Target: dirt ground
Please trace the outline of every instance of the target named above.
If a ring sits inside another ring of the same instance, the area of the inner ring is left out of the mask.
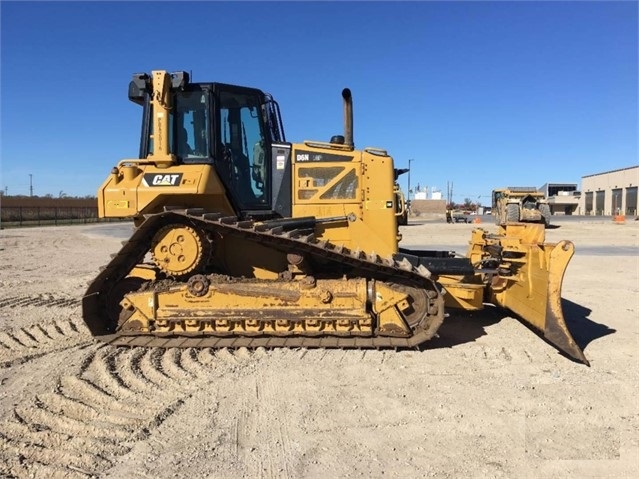
[[[572,240],[577,248],[563,282],[563,308],[570,327],[591,363],[591,368],[567,359],[507,313],[487,309],[484,314],[448,317],[437,338],[420,351],[292,350],[207,350],[117,349],[94,342],[81,321],[80,301],[86,286],[124,238],[108,235],[114,224],[3,230],[0,235],[0,477],[37,478],[330,478],[334,477],[609,478],[639,477],[639,336],[638,221],[615,224],[611,220],[568,222],[546,232],[548,241]],[[403,246],[458,248],[469,240],[471,228],[482,225],[431,223],[402,226]]]

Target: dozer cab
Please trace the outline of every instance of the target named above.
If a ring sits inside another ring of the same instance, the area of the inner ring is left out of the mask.
[[[187,72],[135,74],[129,86],[129,99],[142,106],[142,130],[139,158],[120,160],[98,191],[99,217],[130,217],[136,228],[127,242],[90,284],[83,299],[83,318],[93,335],[112,345],[167,347],[251,347],[402,348],[418,346],[434,336],[445,317],[445,308],[479,310],[488,302],[511,310],[563,352],[583,362],[588,362],[564,323],[560,301],[562,277],[574,250],[572,242],[545,243],[543,225],[507,225],[494,234],[478,229],[473,232],[467,257],[457,257],[449,251],[415,251],[398,247],[393,158],[381,148],[354,149],[351,91],[343,89],[344,133],[328,141],[286,142],[278,105],[271,96],[257,89],[218,83],[192,83]]]
[[[494,216],[496,224],[501,225],[518,222],[525,222],[542,223],[546,226],[550,226],[551,209],[544,194],[533,187],[508,187],[493,190],[492,195],[492,213]]]

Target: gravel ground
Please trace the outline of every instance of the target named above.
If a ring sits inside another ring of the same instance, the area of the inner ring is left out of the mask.
[[[638,223],[615,224],[604,220],[567,222],[547,231],[547,241],[572,240],[577,248],[563,281],[563,306],[570,327],[591,363],[591,368],[567,359],[506,312],[490,310],[467,316],[452,315],[445,322],[438,337],[420,351],[292,350],[205,350],[117,349],[94,342],[81,321],[80,301],[86,286],[131,230],[114,224],[0,230],[0,477],[210,478],[441,477],[512,478],[639,477],[639,334]],[[472,228],[494,226],[413,221],[402,229],[404,247],[436,245],[451,250],[467,244]]]

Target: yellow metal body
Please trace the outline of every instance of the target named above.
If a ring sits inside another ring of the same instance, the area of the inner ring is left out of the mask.
[[[527,323],[544,334],[547,340],[563,351],[587,364],[587,360],[570,333],[565,321],[561,304],[561,289],[564,275],[568,264],[574,253],[574,243],[565,240],[558,243],[545,243],[545,224],[531,223],[518,223],[500,226],[497,236],[479,228],[473,232],[468,255],[473,264],[478,264],[492,246],[502,248],[502,262],[499,266],[500,275],[484,278],[489,284],[487,302],[506,308],[514,312]]]
[[[278,250],[241,236],[204,237],[187,225],[167,226],[156,234],[149,247],[159,271],[174,277],[197,273],[203,264],[244,280],[215,282],[203,295],[195,286],[178,285],[169,288],[127,293],[121,304],[128,315],[121,330],[149,332],[152,324],[153,334],[199,334],[204,331],[218,334],[333,335],[370,335],[380,332],[387,336],[407,337],[412,333],[402,315],[410,315],[411,299],[406,292],[377,281],[373,298],[365,278],[316,279],[299,266],[290,264],[286,247]],[[314,228],[314,238],[358,252],[391,260],[398,251],[398,188],[394,181],[393,159],[383,150],[372,148],[357,151],[351,145],[307,141],[291,145],[291,217],[342,218],[331,222],[319,222]],[[476,269],[475,273],[462,275],[432,275],[431,279],[446,290],[445,306],[466,310],[480,310],[489,302],[510,309],[530,325],[543,332],[548,340],[573,356],[587,362],[567,329],[561,310],[561,284],[566,267],[574,251],[572,243],[566,241],[555,244],[545,243],[543,224],[517,223],[499,227],[496,235],[479,228],[473,231],[467,256]],[[161,212],[165,206],[199,208],[229,216],[236,215],[223,184],[212,164],[180,164],[169,151],[167,118],[171,103],[166,72],[153,72],[153,87],[162,93],[153,95],[153,153],[143,159],[123,160],[116,166],[98,191],[99,217],[133,217],[138,225],[144,221],[144,215]],[[489,272],[483,271],[480,264],[492,255],[491,249],[501,249],[499,268]],[[154,272],[140,264],[127,276],[153,280]],[[289,273],[295,280],[281,281],[282,271]],[[372,309],[378,319],[374,327],[368,308]]]
[[[395,230],[386,226],[394,223],[395,195],[392,183],[387,180],[393,177],[393,159],[383,150],[371,147],[358,152],[351,145],[307,141],[292,145],[292,217],[313,216],[320,218],[353,214],[356,220],[346,224],[318,225],[316,232],[317,237],[351,248],[372,251],[384,257],[397,251],[398,236]],[[172,107],[170,91],[170,75],[165,71],[152,71],[153,93],[151,98],[153,129],[150,153],[146,159],[128,159],[120,161],[98,191],[98,212],[100,217],[133,217],[139,225],[144,214],[158,213],[165,206],[178,205],[185,208],[199,208],[231,215],[236,214],[226,195],[226,191],[214,167],[208,164],[178,164],[175,156],[169,151],[169,114]]]
[[[238,282],[230,278],[221,280],[205,286],[204,294],[200,294],[204,289],[190,290],[188,286],[176,286],[164,291],[147,291],[128,294],[122,303],[125,310],[132,312],[122,326],[122,331],[150,332],[152,326],[154,334],[200,334],[208,332],[220,334],[322,335],[369,336],[373,334],[373,323],[367,308],[369,285],[365,279],[316,280],[308,277],[300,281],[284,282],[280,281]],[[385,334],[399,337],[410,335],[410,331],[399,313],[410,308],[406,295],[378,282],[374,285],[375,297],[372,301],[374,310],[379,316],[378,329]],[[256,304],[261,305],[258,311]]]
[[[317,225],[315,233],[317,237],[346,247],[388,256],[396,252],[398,247],[393,184],[387,181],[393,174],[393,159],[381,150],[340,151],[340,155],[351,157],[350,161],[325,161],[312,163],[296,161],[297,152],[303,151],[321,155],[335,154],[336,145],[308,142],[292,145],[293,197],[292,207],[293,217],[314,216],[320,218],[353,215],[353,221]],[[130,217],[139,218],[143,215],[160,212],[164,206],[179,205],[186,208],[201,208],[230,215],[235,214],[220,180],[212,165],[191,165],[183,164],[160,168],[156,166],[149,160],[123,160],[117,165],[98,191],[99,217]],[[181,178],[179,185],[171,183],[179,174]]]
[[[339,224],[317,225],[316,234],[319,238],[354,249],[376,253],[382,256],[389,256],[397,251],[398,241],[395,227],[395,208],[393,184],[387,180],[393,177],[393,160],[385,151],[377,149],[366,149],[362,151],[356,151],[344,146],[317,142],[307,142],[293,145],[293,217],[316,216],[317,218],[354,215],[355,220]],[[339,153],[340,158],[349,158],[349,160],[312,162],[296,160],[301,157],[299,151],[309,152],[313,154],[330,156]]]
[[[151,160],[127,159],[120,162],[112,171],[98,191],[98,212],[100,217],[136,217],[161,211],[165,205],[179,205],[185,207],[205,207],[211,210],[233,215],[233,209],[226,196],[224,188],[213,166],[206,164],[180,164],[169,168],[156,166]],[[180,184],[172,184],[177,177],[176,172],[182,174]]]
[[[153,132],[152,139],[154,146],[151,150],[152,152],[149,156],[159,168],[166,168],[176,163],[176,158],[169,150],[170,125],[169,120],[169,114],[172,107],[172,102],[170,88],[170,75],[165,71],[152,71],[153,88],[152,107],[154,111],[153,120]]]

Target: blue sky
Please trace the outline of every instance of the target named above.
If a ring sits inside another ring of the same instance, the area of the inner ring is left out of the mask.
[[[375,146],[388,150],[398,167],[407,167],[411,158],[411,184],[443,190],[452,182],[454,202],[470,198],[488,205],[491,188],[511,185],[540,186],[549,181],[580,184],[582,176],[638,164],[638,6],[636,1],[604,2],[203,2],[0,2],[1,33],[1,188],[11,194],[28,194],[31,173],[35,195],[93,195],[117,160],[137,157],[141,109],[126,98],[131,73],[159,69],[192,71],[194,81],[216,81],[257,87],[272,94],[280,104],[288,141],[325,140],[343,131],[341,90],[347,86],[353,91],[355,147]],[[406,189],[407,175],[402,176],[402,187]]]

